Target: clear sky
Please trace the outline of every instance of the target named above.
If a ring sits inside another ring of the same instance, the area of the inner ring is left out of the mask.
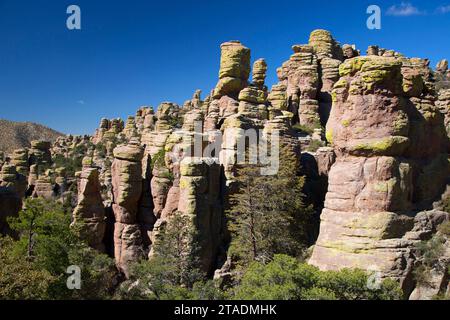
[[[318,28],[329,29],[340,43],[354,44],[364,52],[369,44],[375,44],[401,52],[407,56],[428,57],[434,66],[441,58],[450,58],[450,0],[407,1],[355,0],[336,1],[313,0],[277,1],[251,0],[172,0],[168,1],[120,0],[0,0],[0,118],[18,121],[31,121],[41,123],[63,132],[76,134],[93,133],[101,117],[124,117],[133,114],[140,105],[156,106],[163,101],[172,101],[180,104],[191,97],[195,89],[202,89],[205,96],[217,83],[221,43],[230,40],[239,40],[252,50],[252,60],[264,57],[269,64],[268,86],[276,82],[276,68],[292,54],[291,45],[298,43],[306,43],[310,32]],[[382,30],[369,30],[366,26],[366,10],[369,4],[378,4],[382,10]],[[66,28],[66,8],[74,3],[81,8],[81,30],[71,31]]]

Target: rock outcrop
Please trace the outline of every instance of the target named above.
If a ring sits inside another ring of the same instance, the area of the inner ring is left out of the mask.
[[[340,67],[340,80],[335,84],[333,92],[333,105],[327,127],[327,139],[334,148],[337,158],[329,173],[329,187],[321,217],[320,235],[309,262],[323,269],[359,268],[380,272],[382,276],[399,279],[406,293],[410,293],[413,287],[412,272],[415,263],[413,252],[415,244],[429,235],[443,218],[440,214],[436,217],[433,212],[413,213],[430,207],[444,190],[448,174],[447,148],[448,142],[443,123],[443,117],[435,105],[433,93],[427,85],[428,70],[424,70],[421,61],[390,57],[370,56],[347,59]]]
[[[267,87],[265,86],[265,82],[267,70],[267,64],[265,60],[263,59],[259,59],[254,62],[252,70],[252,84],[258,88],[259,89],[265,91],[267,91]]]
[[[32,196],[34,197],[38,197],[50,200],[51,199],[55,199],[56,196],[55,189],[54,181],[52,177],[52,170],[48,170],[44,173],[39,175],[38,179],[35,181],[35,185],[34,187]]]
[[[28,150],[26,149],[16,149],[13,153],[11,163],[15,166],[18,173],[23,175],[27,177],[29,173],[29,161]]]
[[[143,148],[137,144],[131,144],[120,146],[114,149],[114,160],[112,164],[112,183],[114,200],[112,207],[115,216],[114,237],[114,255],[118,268],[128,276],[130,272],[128,268],[130,263],[138,260],[144,256],[143,238],[140,225],[138,223],[137,217],[140,205],[139,202],[142,195],[142,168]]]
[[[152,259],[163,250],[160,241],[169,223],[182,216],[185,226],[196,237],[187,239],[186,255],[195,255],[203,271],[227,282],[235,275],[236,260],[226,252],[232,236],[227,227],[225,214],[230,207],[230,196],[237,192],[238,169],[244,159],[261,161],[267,154],[276,157],[281,147],[295,156],[278,159],[278,164],[288,161],[293,175],[306,176],[301,200],[316,210],[306,230],[306,245],[315,245],[309,262],[323,269],[361,268],[399,281],[410,299],[429,298],[442,291],[448,280],[440,270],[433,270],[431,286],[416,283],[412,273],[423,263],[415,248],[419,242],[433,238],[440,224],[450,217],[437,202],[445,190],[449,174],[450,93],[447,85],[448,64],[445,60],[439,63],[434,73],[429,67],[430,60],[404,57],[396,51],[370,46],[365,57],[352,45],[341,46],[327,30],[315,30],[310,34],[308,43],[292,45],[293,54],[277,70],[278,82],[269,90],[266,85],[268,66],[264,59],[256,59],[250,69],[250,50],[237,40],[221,44],[219,79],[217,85],[203,99],[199,89],[181,106],[171,102],[162,102],[157,109],[143,105],[128,120],[103,118],[94,135],[59,137],[55,142],[33,141],[30,148],[19,149],[10,154],[0,154],[0,234],[11,233],[6,223],[6,217],[17,215],[25,197],[39,197],[56,200],[74,208],[72,225],[93,248],[114,256],[117,268],[129,279],[131,264],[142,259]],[[280,148],[263,150],[263,143],[272,148],[272,137],[279,137]]]
[[[238,93],[246,86],[250,73],[250,50],[242,45],[239,41],[232,41],[221,44],[221,53],[219,77],[220,80],[216,86],[214,93],[214,98],[219,98],[222,96],[227,95],[233,97],[237,97]]]
[[[440,230],[439,229],[428,243],[434,243],[424,250],[431,251],[437,249],[441,251],[439,256],[434,257],[435,260],[432,267],[428,266],[418,272],[420,281],[419,280],[414,290],[409,297],[410,300],[432,300],[439,296],[443,297],[446,296],[447,298],[450,293],[450,287],[448,269],[450,262],[450,242],[448,231],[445,233]],[[418,253],[422,267],[427,263],[425,262],[424,255],[430,256],[430,252],[425,252]],[[433,216],[438,216],[438,214],[434,212]],[[441,213],[441,216],[447,214]]]
[[[180,193],[178,205],[178,212],[188,217],[192,227],[197,237],[198,253],[202,270],[210,274],[216,268],[216,261],[219,249],[222,243],[222,231],[223,225],[222,206],[220,198],[220,167],[218,163],[218,159],[210,158],[193,158],[187,157],[181,162],[180,171]]]
[[[448,135],[450,135],[450,89],[447,89],[439,91],[438,100],[436,104],[441,112],[444,116],[444,122],[447,132]]]
[[[7,220],[8,217],[16,217],[22,207],[22,199],[24,198],[27,185],[26,177],[17,172],[15,165],[5,164],[1,167],[0,184],[0,235],[11,235],[12,233],[8,225]]]
[[[105,211],[101,194],[101,188],[99,180],[99,173],[97,168],[92,168],[86,167],[79,173],[78,188],[78,202],[76,207],[73,212],[73,217],[72,226],[76,227],[79,232],[81,237],[87,241],[90,246],[101,252],[105,252],[104,240],[106,224],[105,219]]]
[[[31,148],[29,152],[30,158],[30,164],[35,164],[47,166],[51,164],[52,162],[51,154],[50,150],[51,146],[51,143],[47,141],[37,140],[31,142]]]
[[[438,73],[445,74],[447,72],[448,68],[448,61],[446,59],[442,59],[444,60],[439,61],[437,65],[436,66],[436,70]]]
[[[339,75],[338,68],[344,58],[342,49],[327,30],[316,30],[311,33],[308,45],[294,45],[292,48],[294,53],[277,71],[279,83],[273,86],[269,94],[268,99],[270,103],[269,111],[274,110],[289,111],[294,115],[293,119],[293,123],[299,123],[302,127],[307,127],[311,129],[319,128],[327,122],[332,102],[331,93],[333,86],[339,79]]]

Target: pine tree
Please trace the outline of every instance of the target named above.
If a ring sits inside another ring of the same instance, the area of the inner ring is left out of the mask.
[[[178,212],[172,216],[163,227],[158,241],[153,245],[157,246],[154,256],[148,261],[147,260],[138,262],[131,267],[131,275],[130,280],[124,283],[121,288],[119,294],[129,298],[140,299],[172,300],[183,299],[192,299],[201,286],[205,285],[205,275],[201,272],[196,234],[193,227],[191,219],[187,216]]]
[[[304,205],[302,199],[302,190],[304,179],[298,175],[299,165],[295,153],[286,147],[280,149],[280,165],[278,173],[272,176],[261,176],[261,166],[255,165],[245,165],[238,169],[236,180],[238,191],[230,196],[230,208],[227,213],[228,225],[232,238],[230,252],[242,266],[247,266],[254,261],[266,263],[272,259],[274,254],[283,253],[293,255],[299,255],[304,245],[304,226],[309,222],[311,210]]]

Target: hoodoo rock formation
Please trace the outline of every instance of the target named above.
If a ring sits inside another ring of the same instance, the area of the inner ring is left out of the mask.
[[[448,275],[433,270],[433,288],[426,288],[414,281],[413,273],[422,262],[416,251],[417,243],[434,237],[440,224],[450,219],[441,202],[445,200],[449,174],[450,93],[448,83],[448,63],[444,59],[433,72],[427,59],[407,58],[392,50],[369,46],[366,57],[353,45],[340,45],[327,30],[314,30],[307,44],[292,45],[293,54],[276,70],[279,81],[268,90],[266,78],[269,67],[264,59],[252,60],[249,49],[237,40],[221,44],[219,79],[215,88],[203,99],[199,89],[182,106],[164,101],[156,108],[144,106],[126,120],[104,118],[93,136],[67,136],[58,138],[53,144],[45,141],[33,141],[30,148],[21,148],[10,154],[0,153],[0,234],[11,234],[6,217],[18,215],[25,197],[39,197],[56,200],[73,207],[73,226],[90,246],[114,257],[118,270],[129,278],[131,264],[143,259],[153,259],[162,249],[160,241],[167,225],[176,217],[183,217],[189,230],[196,235],[196,243],[188,243],[186,255],[197,255],[202,270],[211,276],[231,275],[230,269],[234,262],[227,252],[231,237],[224,214],[230,207],[230,196],[236,193],[239,174],[239,147],[243,145],[246,154],[253,151],[247,143],[254,134],[258,151],[263,151],[258,144],[279,136],[280,148],[287,149],[295,155],[295,175],[306,175],[305,201],[314,206],[316,224],[308,232],[310,245],[315,243],[309,262],[323,270],[360,268],[400,282],[407,297],[429,299],[448,285]],[[264,150],[273,157],[281,150]]]
[[[214,97],[217,98],[226,95],[236,97],[242,89],[246,87],[249,75],[250,75],[250,49],[246,48],[238,41],[232,41],[221,44],[221,53],[219,77],[220,80],[216,86],[214,93]]]
[[[222,205],[220,199],[220,167],[216,159],[210,158],[186,158],[181,162],[180,171],[180,193],[178,205],[178,210],[180,214],[187,216],[194,229],[199,240],[198,246],[201,265],[202,269],[206,272],[212,272],[216,267],[216,261],[221,241],[223,224],[222,209]]]
[[[329,173],[329,186],[321,219],[320,234],[309,262],[323,269],[340,269],[346,267],[355,267],[380,272],[383,277],[398,278],[407,293],[412,291],[412,272],[417,262],[414,257],[414,245],[429,236],[443,220],[448,219],[448,214],[437,210],[427,211],[445,190],[449,169],[447,152],[448,142],[442,116],[435,104],[436,98],[432,87],[428,85],[427,71],[423,70],[421,61],[403,58],[369,56],[347,59],[339,68],[341,78],[333,87],[333,105],[327,127],[327,139],[334,148],[337,158]]]
[[[114,201],[112,207],[115,216],[114,237],[114,256],[118,267],[127,275],[130,262],[138,260],[144,256],[143,237],[140,226],[138,223],[138,214],[143,187],[142,168],[143,149],[138,143],[130,143],[130,144],[118,147],[114,151],[114,160],[112,164],[112,184]]]
[[[88,243],[92,247],[102,252],[105,252],[104,239],[106,225],[105,216],[105,210],[101,195],[101,188],[99,180],[99,173],[97,168],[92,168],[86,167],[79,173],[78,188],[78,203],[73,212],[73,220],[72,225],[77,226],[80,230],[81,235]]]
[[[26,177],[18,173],[15,166],[4,163],[1,169],[0,184],[0,206],[1,210],[0,215],[0,234],[12,234],[7,222],[7,218],[16,216],[20,211],[22,204],[22,200],[25,195],[27,185],[26,181]]]

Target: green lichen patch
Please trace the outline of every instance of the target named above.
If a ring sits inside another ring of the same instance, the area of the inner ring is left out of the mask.
[[[342,126],[347,127],[349,126],[351,121],[348,119],[343,119],[341,122]]]
[[[407,135],[409,130],[409,121],[408,117],[406,113],[402,111],[400,111],[394,121],[393,126],[395,131],[394,132],[395,135]]]
[[[368,57],[354,57],[356,58],[349,59],[347,60],[339,66],[339,75],[342,77],[349,75],[352,75],[361,70],[365,62],[369,61],[371,59]]]
[[[328,142],[328,143],[332,144],[333,142],[333,131],[330,127],[328,130],[327,128],[326,135],[326,139]]]
[[[350,151],[357,153],[368,153],[378,155],[398,155],[402,154],[409,144],[409,140],[407,137],[399,136],[390,136],[385,138],[377,139],[356,144],[350,147]]]

